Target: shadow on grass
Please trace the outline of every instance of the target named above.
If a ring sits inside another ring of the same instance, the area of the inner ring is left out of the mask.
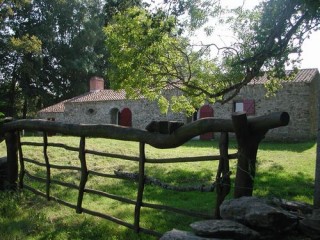
[[[299,153],[315,147],[316,143],[315,141],[301,142],[290,143],[278,142],[272,142],[264,141],[259,145],[259,149],[263,150],[272,151],[284,151],[297,152]]]
[[[34,196],[30,192],[24,197],[15,197],[9,196],[1,198],[3,204],[1,207],[1,220],[0,235],[1,239],[11,239],[12,235],[16,239],[156,239],[148,235],[138,234],[131,230],[104,219],[94,217],[84,214],[77,215],[74,210],[65,207],[53,202],[47,202],[45,199]],[[284,198],[290,200],[304,200],[311,201],[313,193],[313,179],[307,175],[301,172],[293,174],[284,173],[282,165],[274,164],[267,170],[262,172],[258,171],[255,181],[255,188],[254,195],[258,196]],[[215,193],[189,192],[176,192],[149,185],[145,187],[144,198],[145,202],[167,205],[188,210],[194,210],[209,213],[213,210],[215,202]],[[141,219],[142,219],[141,226],[161,232],[169,231],[173,228],[188,230],[189,223],[199,220],[199,218],[191,217],[186,217],[182,215],[146,208],[142,208]],[[134,200],[136,199],[136,184],[121,181],[117,184],[109,184],[99,183],[99,189],[115,194],[124,195]],[[126,209],[115,203],[105,207],[115,208],[117,213],[115,217],[127,216]],[[93,200],[91,204],[110,204],[97,198],[89,199],[89,201]],[[181,176],[187,176],[191,173],[187,171],[175,173]],[[67,197],[71,197],[65,189],[61,193]],[[131,219],[127,218],[128,222],[132,222],[133,215]],[[195,177],[201,177],[201,174]]]
[[[293,142],[291,143],[275,141],[276,142],[266,141],[262,141],[259,146],[259,149],[263,150],[272,151],[283,151],[302,152],[312,148],[316,146],[316,141],[298,142]],[[219,148],[219,140],[215,139],[210,141],[192,140],[188,142],[183,145],[184,147],[205,148]],[[233,149],[237,147],[237,143],[235,139],[230,139],[229,144],[229,148]]]
[[[0,197],[1,201],[0,206],[0,240],[24,239],[40,239],[44,240],[49,239],[55,240],[62,239],[76,239],[81,240],[90,239],[113,240],[125,240],[129,239],[138,240],[157,239],[148,235],[142,234],[137,234],[133,231],[104,219],[98,218],[85,214],[76,214],[74,210],[63,206],[51,201],[49,202],[42,198],[25,191],[12,193],[8,192],[1,192]]]
[[[267,171],[258,171],[256,175],[254,186],[255,186],[254,195],[269,197],[284,198],[282,199],[303,201],[305,202],[312,203],[314,188],[314,179],[308,175],[302,172],[294,173],[285,173],[283,167],[277,164],[273,164]]]

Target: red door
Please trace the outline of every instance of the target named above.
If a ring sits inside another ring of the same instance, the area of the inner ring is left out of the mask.
[[[205,105],[200,108],[200,114],[199,118],[202,119],[200,118],[212,117],[214,116],[214,112],[213,108],[209,105]],[[210,132],[200,135],[200,139],[203,140],[211,140],[213,137],[213,132]]]
[[[124,126],[131,127],[132,125],[132,113],[130,109],[129,108],[125,108],[121,110],[120,115],[119,125]]]

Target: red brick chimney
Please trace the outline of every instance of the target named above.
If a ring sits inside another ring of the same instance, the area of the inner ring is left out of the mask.
[[[104,90],[104,79],[96,76],[92,77],[91,76],[90,83],[90,92],[98,91],[103,90]]]

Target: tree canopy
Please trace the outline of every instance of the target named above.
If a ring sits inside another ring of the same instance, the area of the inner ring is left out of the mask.
[[[314,30],[319,29],[320,13],[320,2],[312,0],[274,0],[262,1],[258,6],[251,10],[240,7],[233,9],[224,9],[219,0],[203,0],[199,1],[187,0],[174,1],[166,0],[161,7],[146,7],[136,6],[117,13],[113,17],[104,30],[107,37],[106,45],[110,56],[107,74],[112,86],[117,89],[125,89],[131,98],[143,95],[152,100],[157,100],[164,111],[170,106],[172,110],[180,111],[184,110],[191,114],[196,107],[206,102],[226,102],[234,97],[240,89],[264,71],[270,72],[274,79],[283,77],[286,64],[294,64],[298,62],[303,40]],[[218,36],[221,26],[234,33],[234,40],[217,44],[215,40]],[[163,89],[170,87],[179,89],[185,94],[165,100]],[[201,27],[207,34],[207,38],[212,39],[212,43],[204,43],[199,39],[195,39],[195,34]],[[298,56],[293,61],[292,59],[293,52]],[[270,81],[269,87],[273,87],[274,81]]]
[[[8,116],[18,116],[24,118],[31,115],[43,107],[84,92],[87,88],[87,79],[93,75],[103,75],[106,62],[106,50],[104,44],[105,37],[101,28],[105,25],[103,3],[99,0],[74,0],[64,1],[56,0],[10,1],[6,0],[0,2],[1,6],[0,17],[0,55],[2,60],[0,64],[0,90],[4,100],[0,106],[0,110]]]

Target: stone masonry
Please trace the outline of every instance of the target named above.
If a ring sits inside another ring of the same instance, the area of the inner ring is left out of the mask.
[[[222,118],[231,118],[231,114],[235,111],[235,103],[247,100],[252,101],[254,106],[253,112],[247,117],[261,116],[273,112],[285,111],[289,113],[290,117],[290,122],[288,126],[279,128],[269,131],[266,137],[268,139],[277,140],[296,141],[312,139],[316,137],[318,117],[318,96],[320,80],[318,69],[303,69],[298,72],[296,76],[292,81],[283,83],[282,88],[278,90],[275,96],[270,97],[266,97],[266,92],[264,84],[267,80],[265,76],[258,79],[243,88],[237,96],[231,101],[222,105],[218,103],[210,106],[213,108],[213,117]],[[80,96],[59,103],[41,110],[37,115],[41,118],[70,123],[103,124],[115,124],[112,120],[112,113],[115,109],[120,112],[124,108],[130,109],[132,116],[132,127],[144,129],[151,121],[161,121],[165,120],[174,121],[179,121],[187,123],[191,120],[182,113],[173,113],[169,111],[166,115],[161,113],[156,102],[150,102],[142,97],[135,100],[130,100],[126,99],[124,91],[117,92],[112,90],[103,89],[102,79],[96,77],[92,79],[100,81],[96,83],[90,83],[91,88],[94,87],[91,91]],[[178,90],[168,89],[166,94],[171,95],[182,94]]]

